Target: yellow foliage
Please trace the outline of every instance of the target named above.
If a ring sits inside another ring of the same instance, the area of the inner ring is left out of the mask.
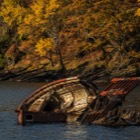
[[[45,15],[48,16],[46,18],[51,15],[54,15],[56,10],[60,7],[60,3],[59,5],[58,0],[50,0],[48,5],[46,7],[46,13],[49,13]]]
[[[48,0],[50,1],[42,0],[38,0],[40,1],[35,1],[31,6],[32,13],[31,14],[27,16],[25,20],[27,24],[31,22],[32,22],[36,21],[37,22],[33,24],[45,24],[48,20],[48,18],[51,18],[49,17],[55,15],[55,11],[58,10],[59,6],[60,7],[59,1],[58,3],[58,0]]]
[[[29,50],[27,51],[32,53],[32,45],[33,47],[35,43],[33,39],[28,39],[30,40],[23,41],[20,46],[20,50],[23,51],[27,52],[25,51]]]
[[[140,7],[137,11],[136,15],[140,16]]]
[[[54,40],[51,38],[43,39],[41,38],[38,42],[35,47],[37,49],[35,51],[41,56],[45,56],[47,53],[48,52],[54,48]]]
[[[140,16],[140,9],[139,7],[136,13],[137,16]],[[138,1],[140,5],[140,0],[138,0]]]
[[[4,2],[2,4],[0,11],[0,16],[1,16],[3,17],[5,22],[10,26],[13,26],[11,25],[18,23],[16,24],[20,24],[22,21],[23,17],[25,14],[26,10],[25,8],[20,6],[18,3],[20,1],[16,0],[14,1],[12,0],[4,0]]]
[[[33,2],[30,6],[30,8],[28,8],[28,12],[24,18],[23,23],[23,24],[18,27],[18,33],[21,34],[27,34],[25,35],[32,34],[34,36],[41,36],[39,35],[43,32],[48,32],[46,31],[50,30],[50,26],[52,27],[54,26],[50,24],[52,24],[50,19],[57,14],[56,13],[56,12],[60,6],[60,2],[57,0],[47,0],[49,1],[43,0],[35,0],[37,1],[33,1]],[[54,18],[55,20],[57,19],[55,18]]]
[[[138,58],[139,60],[140,56],[140,53],[133,50],[129,53],[129,57],[130,56],[134,58]]]

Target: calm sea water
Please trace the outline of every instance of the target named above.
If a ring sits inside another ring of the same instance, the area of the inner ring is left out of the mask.
[[[119,140],[140,140],[140,127],[135,126],[123,127],[119,127],[115,128],[109,127],[91,125],[61,124],[36,124],[24,126],[24,127],[17,124],[17,117],[14,111],[18,106],[23,99],[25,98],[32,92],[43,85],[45,84],[41,83],[26,83],[6,82],[0,82],[0,140]]]

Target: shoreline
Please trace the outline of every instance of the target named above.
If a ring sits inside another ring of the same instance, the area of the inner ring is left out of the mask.
[[[117,72],[119,73],[113,75],[106,73],[107,72],[103,69],[92,69],[86,72],[83,72],[82,69],[66,70],[67,71],[57,70],[49,70],[47,71],[43,68],[39,68],[41,69],[26,70],[28,69],[15,69],[7,71],[3,70],[0,71],[0,81],[9,81],[26,82],[45,82],[47,83],[56,80],[64,78],[67,78],[76,76],[80,78],[81,79],[90,80],[96,83],[100,83],[111,82],[109,81],[113,78],[118,78],[135,77],[139,77],[140,75],[140,73],[132,73],[122,74],[121,72]]]

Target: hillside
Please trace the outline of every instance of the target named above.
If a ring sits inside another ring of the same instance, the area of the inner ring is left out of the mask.
[[[97,0],[50,0],[46,2],[46,0],[4,0],[0,0],[0,30],[1,34],[0,43],[0,80],[9,80],[11,79],[19,81],[44,81],[56,79],[63,77],[77,76],[86,77],[93,79],[109,79],[113,77],[136,76],[140,76],[140,24],[140,20],[138,4],[136,0]]]

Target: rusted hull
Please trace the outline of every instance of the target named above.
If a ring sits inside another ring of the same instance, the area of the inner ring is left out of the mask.
[[[123,102],[126,95],[131,92],[134,88],[140,84],[140,78],[134,77],[130,78],[114,78],[111,82],[100,94],[97,99],[92,102],[90,106],[90,111],[92,108],[92,113],[88,113],[90,112],[89,109],[80,117],[80,122],[85,123],[97,124],[101,123],[102,124],[106,121],[102,122],[103,119],[109,120],[111,117],[112,114],[114,118],[118,118],[115,120],[119,120],[119,124],[118,122],[117,125],[127,125],[130,123],[126,123],[124,118],[122,117],[124,113],[122,113],[118,112],[118,107],[121,106],[122,106],[122,102]],[[135,117],[137,117],[139,121],[140,119],[139,112],[135,112]],[[139,124],[139,122],[135,122],[135,124]],[[115,121],[111,124],[115,124],[117,121],[115,123]],[[134,120],[132,117],[130,120]],[[106,125],[108,123],[107,121]],[[98,105],[95,104],[97,103]],[[129,113],[129,115],[128,118],[130,115]]]
[[[72,77],[74,78],[63,79],[50,83],[39,89],[32,94],[26,99],[22,103],[19,107],[17,111],[18,117],[18,121],[20,125],[24,125],[27,123],[41,123],[64,122],[73,122],[78,121],[81,123],[90,123],[92,124],[103,123],[99,121],[105,118],[107,123],[113,115],[112,119],[113,118],[117,118],[117,120],[124,120],[128,114],[124,113],[120,114],[118,111],[118,107],[121,106],[124,99],[127,94],[131,92],[134,88],[140,84],[140,78],[135,77],[129,78],[114,78],[106,88],[99,94],[95,94],[92,88],[92,84],[90,82],[85,84],[85,83],[76,77]],[[140,117],[139,113],[137,113],[137,117]],[[112,123],[116,123],[116,120],[111,119],[115,122]],[[121,122],[121,124],[125,124],[125,122]]]
[[[59,123],[59,122],[63,123],[61,122],[66,122],[66,114],[62,113],[58,113],[52,112],[51,113],[47,112],[36,112],[24,111],[20,110],[18,113],[18,122],[20,125],[24,125],[28,123],[50,123],[55,122]]]

